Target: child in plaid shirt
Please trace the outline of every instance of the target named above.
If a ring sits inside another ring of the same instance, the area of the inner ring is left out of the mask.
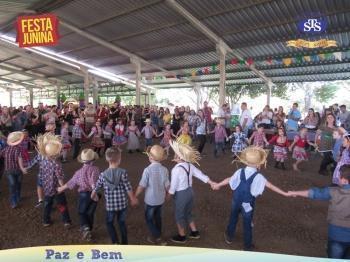
[[[36,138],[38,154],[33,160],[31,160],[27,168],[29,169],[38,163],[39,165],[39,178],[42,184],[42,188],[44,195],[44,203],[43,226],[47,227],[52,224],[51,215],[54,199],[56,202],[56,206],[62,217],[65,227],[69,227],[71,225],[71,221],[68,210],[66,197],[64,193],[59,193],[57,190],[58,187],[63,185],[64,176],[62,166],[62,164],[57,162],[56,159],[61,153],[62,147],[61,139],[51,133],[47,133]]]
[[[126,223],[125,225],[127,207],[128,203],[127,198],[129,196],[132,206],[137,205],[138,201],[133,193],[131,184],[130,184],[126,170],[119,168],[121,160],[121,151],[117,148],[113,147],[108,149],[105,153],[107,162],[109,163],[109,168],[100,175],[95,188],[91,194],[91,198],[96,201],[98,201],[98,197],[97,192],[102,189],[104,190],[106,205],[107,216],[106,221],[107,230],[113,244],[120,243],[114,226],[114,218],[117,217],[118,222],[121,235],[121,244],[125,245],[128,244]]]
[[[98,154],[91,149],[84,149],[78,159],[83,165],[80,169],[76,171],[73,177],[63,186],[56,189],[60,193],[67,189],[73,190],[71,189],[77,188],[78,194],[79,192],[78,210],[80,221],[81,230],[83,235],[83,239],[89,241],[91,240],[91,231],[93,227],[94,216],[97,205],[97,202],[91,199],[91,193],[95,186],[98,178],[100,174],[100,171],[98,167],[94,165],[94,161],[98,159]]]
[[[73,127],[72,131],[73,147],[73,159],[75,159],[78,157],[81,147],[81,140],[83,135],[86,139],[87,136],[83,130],[81,126],[81,122],[80,118],[76,118],[75,120],[75,124]]]
[[[264,132],[264,126],[263,124],[259,124],[257,128],[257,131],[254,131],[252,135],[249,140],[249,144],[252,144],[253,141],[253,145],[259,147],[264,148],[265,145],[269,145],[268,140],[267,142],[266,136]]]
[[[8,146],[0,151],[0,157],[4,157],[4,166],[5,170],[4,174],[8,178],[10,190],[10,203],[12,208],[16,208],[20,199],[22,176],[26,171],[23,166],[22,152],[20,144],[23,140],[24,136],[23,132],[13,132],[9,134],[7,141]]]

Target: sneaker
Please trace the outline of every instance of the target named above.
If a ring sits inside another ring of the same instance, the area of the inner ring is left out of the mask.
[[[91,241],[91,231],[89,230],[84,230],[83,233],[83,240],[90,241]]]
[[[43,227],[48,227],[52,225],[52,223],[43,223]]]
[[[43,202],[43,200],[40,200],[40,202],[39,200],[35,206],[35,208],[38,208],[42,206]]]
[[[72,224],[70,222],[66,222],[65,224],[64,222],[64,227],[68,229],[70,228]]]
[[[183,244],[186,243],[186,236],[184,236],[176,235],[172,237],[171,240],[172,242],[177,243]]]
[[[152,244],[155,244],[156,242],[156,240],[151,236],[147,236],[146,240],[148,240],[146,241]]]
[[[226,232],[224,232],[224,239],[227,244],[232,244],[232,239],[228,236]]]
[[[253,251],[255,249],[255,245],[253,244],[249,247],[244,247],[244,249],[242,250],[247,251]]]
[[[200,239],[200,235],[199,231],[191,231],[190,235],[189,233],[189,238],[194,239]]]
[[[166,246],[167,244],[167,243],[164,239],[160,238],[156,239],[156,244],[157,244],[161,246]]]
[[[65,159],[64,159],[60,162],[65,163],[69,162]]]

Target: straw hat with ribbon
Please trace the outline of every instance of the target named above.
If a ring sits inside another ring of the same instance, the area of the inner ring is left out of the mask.
[[[199,165],[198,161],[200,160],[200,153],[189,145],[183,144],[178,141],[172,141],[171,139],[170,144],[171,148],[172,148],[177,156],[181,159],[186,162],[195,163],[198,165]]]
[[[7,140],[7,144],[10,146],[15,146],[19,144],[23,141],[24,137],[24,133],[20,131],[15,131],[17,132],[13,132],[9,134]]]
[[[146,154],[154,160],[159,162],[165,160],[167,156],[165,152],[164,148],[159,145],[155,145],[153,146],[148,148],[146,152]]]
[[[59,156],[61,152],[62,148],[61,138],[51,133],[46,133],[42,135],[40,135],[36,138],[37,146],[37,150],[42,156],[51,158]]]
[[[250,146],[245,149],[238,155],[237,155],[238,161],[242,162],[244,164],[249,166],[260,167],[261,165],[265,165],[265,167],[266,167],[268,152],[262,148],[254,146]],[[237,160],[234,160],[234,162],[237,161]]]
[[[84,163],[96,160],[99,158],[97,153],[95,152],[91,149],[84,149],[78,157],[78,161],[81,163]]]

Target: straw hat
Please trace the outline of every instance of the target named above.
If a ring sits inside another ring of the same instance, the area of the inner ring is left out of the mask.
[[[61,153],[62,147],[61,138],[51,133],[45,133],[44,135],[40,135],[36,138],[37,146],[37,150],[42,156],[47,157],[53,157],[57,156]]]
[[[250,146],[245,149],[238,155],[237,156],[240,162],[244,163],[245,165],[252,166],[260,167],[262,165],[266,165],[268,153],[262,148],[254,146]]]
[[[147,150],[146,154],[150,157],[155,161],[159,161],[158,162],[162,161],[166,159],[166,154],[164,148],[159,145],[154,145]]]
[[[198,161],[200,160],[200,153],[189,145],[183,144],[178,141],[172,141],[171,139],[170,144],[170,145],[174,151],[177,156],[181,159],[187,162],[194,163],[198,164],[199,165]]]
[[[149,118],[144,121],[146,123],[151,123],[151,118],[150,120]]]
[[[99,158],[98,154],[91,149],[84,149],[78,157],[78,161],[81,163],[85,163],[90,161],[97,160]]]
[[[8,135],[7,142],[8,145],[13,146],[20,144],[23,141],[24,137],[24,133],[19,131],[15,131],[17,132],[13,132]]]

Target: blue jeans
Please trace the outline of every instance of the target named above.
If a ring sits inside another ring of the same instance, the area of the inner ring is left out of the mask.
[[[252,228],[253,210],[249,212],[245,212],[244,208],[242,207],[242,203],[235,204],[235,202],[233,202],[228,226],[227,225],[226,233],[228,237],[231,241],[234,237],[235,232],[239,214],[242,214],[243,221],[244,235],[244,247],[247,248],[251,248],[252,244]]]
[[[20,201],[21,189],[22,175],[23,177],[21,170],[6,170],[5,173],[6,177],[7,176],[9,184],[10,198],[10,202],[12,207],[13,207],[17,206],[19,201]]]
[[[115,216],[117,216],[117,220],[119,227],[121,235],[121,244],[124,245],[128,244],[127,234],[127,230],[125,220],[126,220],[127,208],[117,211],[107,211],[106,218],[106,222],[107,230],[113,244],[117,244],[116,243],[120,244],[114,225],[114,220]]]
[[[160,238],[161,234],[162,223],[161,221],[162,205],[155,206],[147,205],[146,203],[145,208],[145,219],[149,230],[152,236],[156,239]]]
[[[66,198],[64,193],[60,193],[52,196],[45,196],[44,199],[44,208],[43,221],[46,225],[52,223],[51,219],[51,215],[53,203],[54,199],[56,202],[56,206],[62,217],[62,221],[65,223],[70,223],[71,221],[68,210]]]
[[[329,258],[340,259],[349,259],[350,257],[350,244],[348,241],[347,243],[343,242],[334,241],[330,239],[328,239],[328,251],[327,249],[328,256]]]
[[[147,138],[145,139],[146,141],[146,147],[151,146],[152,146],[153,140],[152,138]]]
[[[97,206],[97,202],[93,201],[91,198],[91,192],[80,192],[79,194],[78,209],[81,229],[82,228],[88,227],[91,231],[93,227],[94,217],[95,211]]]
[[[225,143],[223,142],[215,142],[215,146],[214,155],[216,157],[219,150],[221,150],[224,154]]]

